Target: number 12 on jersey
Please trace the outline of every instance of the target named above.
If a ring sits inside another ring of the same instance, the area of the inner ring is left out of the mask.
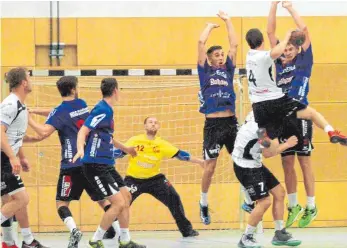
[[[256,84],[256,80],[252,71],[253,70],[250,70],[249,75],[248,81],[253,83],[255,87],[256,86],[258,86]]]

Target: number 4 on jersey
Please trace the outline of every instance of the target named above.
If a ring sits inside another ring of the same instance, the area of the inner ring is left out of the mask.
[[[256,83],[256,80],[252,71],[251,69],[250,71],[248,81],[253,83],[255,87],[256,85],[257,87]]]

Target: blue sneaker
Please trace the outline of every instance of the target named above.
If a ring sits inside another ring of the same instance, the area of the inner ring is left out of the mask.
[[[201,203],[199,203],[200,207],[200,217],[203,223],[203,224],[208,225],[211,223],[211,218],[210,218],[208,206],[202,206]]]
[[[252,210],[255,208],[255,204],[254,203],[252,204],[248,204],[245,202],[244,202],[241,207],[244,211],[250,214],[251,214]]]

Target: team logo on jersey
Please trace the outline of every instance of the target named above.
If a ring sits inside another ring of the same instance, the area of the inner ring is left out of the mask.
[[[72,183],[71,176],[63,176],[62,183],[61,196],[64,197],[69,197],[71,191],[72,185]]]
[[[159,146],[154,146],[153,148],[153,152],[156,153],[160,153],[160,150]]]
[[[286,78],[282,78],[282,79],[278,81],[277,85],[279,86],[291,83],[294,77],[295,76],[293,76]]]
[[[106,114],[102,114],[95,116],[92,120],[90,126],[95,127],[106,117]]]

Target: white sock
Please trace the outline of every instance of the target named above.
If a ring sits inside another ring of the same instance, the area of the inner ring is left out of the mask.
[[[297,195],[296,191],[295,193],[288,194],[289,205],[289,209],[290,208],[294,207],[298,205]]]
[[[309,197],[311,196],[307,196],[307,208],[310,209],[314,209],[315,207],[315,196]]]
[[[2,241],[6,243],[9,246],[16,244],[15,243],[13,236],[13,230],[12,226],[8,227],[2,227]]]
[[[208,198],[208,193],[205,193],[201,192],[201,196],[200,203],[201,205],[206,207],[207,205],[208,207],[208,203],[207,196]]]
[[[106,230],[103,230],[99,225],[98,227],[92,238],[92,242],[93,240],[94,242],[100,240],[102,240],[104,236],[104,235],[106,232]]]
[[[121,232],[120,229],[119,221],[117,221],[119,220],[115,221],[112,223],[112,227],[114,228],[116,235],[116,237],[119,237]],[[118,238],[117,239],[118,241]]]
[[[324,127],[324,131],[327,133],[331,131],[334,131],[333,127],[330,125],[328,125]]]
[[[274,221],[275,223],[275,230],[277,231],[278,230],[282,230],[284,228],[284,224],[283,220],[276,220]]]
[[[75,222],[72,216],[70,216],[64,219],[64,223],[70,231],[70,232],[74,231],[72,230],[77,228],[77,227]]]
[[[129,229],[127,228],[120,228],[120,242],[124,244],[125,243],[126,243],[130,242],[131,238],[130,236]]]
[[[254,234],[254,233],[256,229],[257,228],[252,226],[248,224],[247,225],[245,232],[246,235],[250,234]]]
[[[28,245],[30,245],[34,240],[34,238],[31,232],[30,228],[23,228],[22,227],[21,232],[24,242]]]
[[[1,224],[2,224],[7,220],[10,218],[5,217],[1,212]]]

